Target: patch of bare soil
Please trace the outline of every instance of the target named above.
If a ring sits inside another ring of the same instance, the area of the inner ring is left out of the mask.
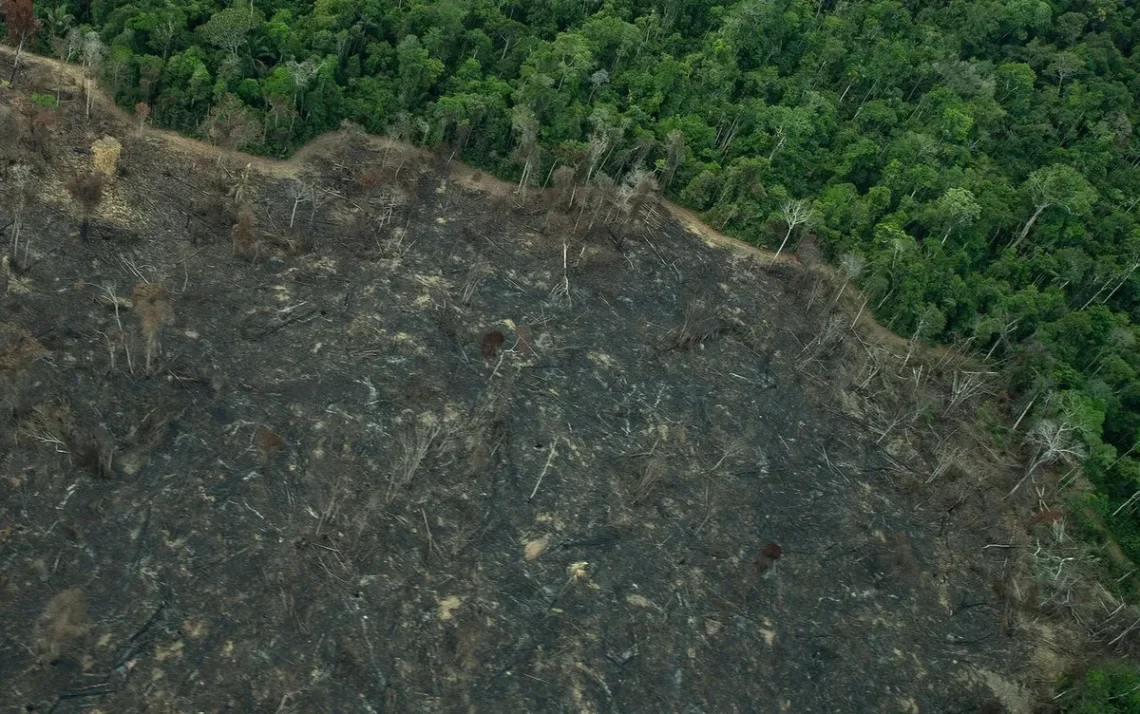
[[[1021,557],[1030,526],[995,511],[1017,474],[993,470],[993,461],[944,448],[982,390],[946,396],[934,387],[959,366],[863,344],[836,307],[838,285],[792,264],[770,266],[696,238],[646,195],[534,196],[525,204],[404,149],[345,134],[279,173],[193,145],[143,137],[112,114],[84,121],[82,96],[65,93],[59,116],[34,131],[22,119],[26,98],[0,89],[20,134],[8,150],[0,227],[19,212],[20,243],[9,250],[0,297],[4,408],[0,450],[0,671],[4,711],[533,712],[1029,712],[1032,692],[1049,683],[1039,623]],[[82,208],[67,179],[90,170],[86,147],[105,134],[120,138],[122,156],[90,213],[89,239],[78,239]],[[15,164],[31,167],[18,184]]]

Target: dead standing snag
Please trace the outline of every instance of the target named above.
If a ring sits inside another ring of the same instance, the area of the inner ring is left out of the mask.
[[[76,174],[67,182],[67,188],[73,199],[79,204],[81,212],[80,241],[87,242],[91,217],[103,198],[104,192],[104,175],[100,172],[94,171],[83,174]]]
[[[242,208],[239,212],[236,221],[231,230],[234,255],[250,260],[254,260],[259,256],[260,244],[254,224],[254,215],[248,208]]]
[[[134,307],[140,318],[141,329],[145,340],[145,366],[147,373],[150,373],[153,359],[158,343],[158,333],[163,325],[173,320],[174,313],[169,300],[169,291],[163,286],[147,283],[143,283],[136,286],[132,295]]]
[[[790,200],[781,206],[781,215],[787,227],[781,243],[772,259],[773,264],[777,260],[785,247],[795,228],[801,225],[810,225],[816,218],[815,213],[810,204],[803,200]]]
[[[32,0],[4,0],[0,6],[3,10],[7,24],[9,40],[17,45],[13,67],[9,80],[10,84],[14,82],[19,68],[23,49],[28,40],[33,38],[41,28],[41,24],[34,11]]]
[[[28,193],[28,183],[32,168],[26,165],[18,164],[9,168],[9,175],[16,188],[16,194],[12,220],[10,224],[11,230],[12,259],[18,262],[23,213],[27,203]],[[28,260],[29,247],[25,241],[24,249],[25,253],[23,263],[26,267]]]
[[[147,103],[139,101],[134,108],[134,115],[138,123],[137,132],[141,137],[144,133],[147,120],[150,114],[150,107]]]

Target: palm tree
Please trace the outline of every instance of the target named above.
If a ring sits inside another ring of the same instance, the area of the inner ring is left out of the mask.
[[[65,36],[68,30],[74,24],[74,16],[68,12],[66,5],[59,5],[58,7],[43,9],[41,20],[43,25],[48,32],[53,43]]]

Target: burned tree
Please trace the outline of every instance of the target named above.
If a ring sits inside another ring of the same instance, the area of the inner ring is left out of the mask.
[[[52,146],[51,142],[47,141],[53,126],[57,124],[58,119],[57,115],[53,109],[34,103],[28,103],[21,107],[20,113],[24,119],[24,125],[27,130],[27,138],[30,146],[37,154],[46,159]],[[14,131],[4,136],[16,137],[15,126]]]
[[[60,61],[56,74],[56,99],[58,104],[61,97],[63,76],[65,66],[78,51],[79,43],[78,37],[79,29],[72,27],[75,17],[68,12],[66,6],[61,5],[53,9],[49,8],[44,13],[44,24],[48,32],[50,45],[54,54]]]
[[[140,324],[145,343],[145,367],[148,375],[151,371],[152,363],[158,347],[158,335],[163,325],[173,320],[174,312],[169,300],[169,292],[164,286],[148,283],[141,283],[134,288],[132,295],[133,306],[140,319]]]
[[[250,260],[254,260],[259,256],[260,245],[254,223],[253,212],[244,206],[238,213],[236,221],[232,228],[233,250],[234,255]]]
[[[0,105],[0,135],[11,138],[3,148],[9,151],[0,151],[0,160],[9,157],[15,158],[15,151],[17,148],[17,139],[21,132],[21,126],[17,119],[17,114],[8,105]]]
[[[67,188],[72,197],[79,205],[81,213],[80,236],[80,241],[85,243],[88,237],[91,218],[104,196],[104,175],[96,170],[85,173],[76,173],[67,183]]]
[[[27,204],[29,179],[31,175],[31,166],[18,164],[8,169],[9,177],[14,185],[16,194],[12,203],[13,209],[13,215],[10,226],[11,234],[11,249],[12,259],[18,262],[19,256],[20,240],[23,223],[23,215]],[[24,249],[25,257],[24,261],[26,265],[29,247],[25,240]]]
[[[9,41],[16,45],[16,52],[9,80],[10,84],[15,81],[25,44],[39,32],[41,24],[35,14],[32,0],[1,0],[8,31]]]

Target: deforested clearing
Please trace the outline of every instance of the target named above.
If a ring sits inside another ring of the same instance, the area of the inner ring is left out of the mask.
[[[292,162],[269,162],[142,130],[97,100],[88,121],[84,93],[65,89],[51,125],[20,128],[6,155],[5,206],[20,201],[20,242],[6,250],[0,317],[4,433],[0,437],[0,670],[6,706],[24,711],[649,712],[1029,712],[1074,658],[1112,637],[1131,647],[1133,611],[1082,575],[1093,559],[1059,528],[1050,466],[1029,473],[984,427],[985,369],[951,352],[886,338],[871,328],[841,274],[703,239],[675,220],[669,206],[636,186],[519,192],[453,162],[350,130],[324,137]],[[107,136],[121,143],[114,178],[91,190],[91,145]],[[5,87],[0,98],[15,123],[35,120],[26,95]],[[30,63],[22,81],[55,89],[55,71]]]

